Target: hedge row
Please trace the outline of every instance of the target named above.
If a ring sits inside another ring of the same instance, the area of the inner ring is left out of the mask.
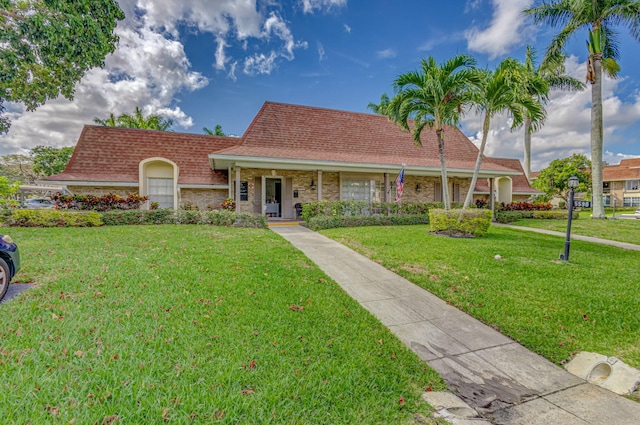
[[[442,203],[407,203],[403,204],[397,203],[371,203],[364,201],[320,201],[316,202],[302,204],[302,219],[308,223],[312,218],[320,216],[361,216],[380,215],[384,216],[403,215],[424,215],[428,214],[429,208],[443,208]]]
[[[120,225],[187,224],[199,224],[225,226],[267,228],[267,217],[248,214],[242,214],[238,217],[235,212],[223,210],[203,211],[159,209],[160,210],[115,210],[103,212],[87,211],[33,210],[14,210],[3,218],[5,226],[24,227],[91,227],[105,225],[111,226]]]
[[[429,224],[429,215],[421,215],[398,215],[394,216],[378,215],[366,215],[318,216],[312,218],[306,222],[307,226],[313,230],[321,230],[333,228],[348,227],[371,226],[411,225],[420,224]]]
[[[568,220],[568,210],[553,210],[551,211],[497,211],[495,215],[496,221],[500,223],[510,223],[522,219],[529,218],[553,220]],[[574,220],[579,218],[579,212],[574,209],[573,214]]]
[[[52,210],[13,210],[10,215],[6,216],[4,220],[5,225],[15,227],[95,227],[104,225],[100,213],[92,211],[77,212]]]

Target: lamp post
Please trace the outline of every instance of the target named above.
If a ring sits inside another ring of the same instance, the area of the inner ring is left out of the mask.
[[[566,238],[564,248],[564,254],[560,254],[560,259],[565,261],[569,261],[570,243],[570,238],[572,218],[573,211],[574,197],[575,190],[579,184],[579,179],[574,175],[568,179],[567,185],[570,189],[569,205],[568,210],[568,221],[567,225]]]

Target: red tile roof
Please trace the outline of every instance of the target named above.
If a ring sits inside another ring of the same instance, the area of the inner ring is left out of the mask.
[[[633,158],[629,159],[621,160],[620,164],[616,165],[608,165],[603,168],[603,181],[619,181],[640,179],[640,158]]]
[[[42,180],[71,182],[78,181],[132,183],[137,183],[139,179],[139,164],[142,160],[154,157],[166,158],[176,163],[179,168],[178,184],[227,184],[227,171],[211,171],[208,154],[229,147],[239,142],[238,138],[123,128],[86,125],[83,129],[71,160],[63,173],[49,177]]]
[[[487,161],[499,164],[512,170],[521,172],[523,174],[509,176],[512,180],[512,193],[517,194],[537,194],[542,192],[532,188],[524,173],[524,171],[521,163],[518,159],[502,158],[496,158],[492,157],[487,159]],[[478,179],[474,192],[481,193],[489,193],[489,184],[487,179]]]
[[[440,167],[436,132],[425,128],[422,134],[422,147],[416,146],[410,133],[402,130],[385,116],[279,103],[265,102],[245,133],[240,144],[218,152],[219,155],[345,162],[350,163],[385,164],[431,167]],[[478,148],[456,127],[445,127],[445,150],[448,168],[474,169]],[[482,166],[483,170],[506,170],[507,168],[497,163],[487,161]]]

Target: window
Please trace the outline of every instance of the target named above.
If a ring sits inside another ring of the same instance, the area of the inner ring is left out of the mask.
[[[603,193],[609,193],[610,191],[610,182],[603,182]]]
[[[458,183],[453,183],[452,186],[453,198],[453,202],[457,202],[457,203],[461,202],[460,195],[460,184]]]
[[[640,190],[639,186],[640,180],[627,180],[625,183],[625,190],[630,191]]]
[[[442,186],[440,182],[436,182],[435,184],[434,182],[434,202],[443,202],[443,199]]]
[[[640,197],[624,197],[623,202],[623,206],[628,207],[640,207]]]
[[[604,195],[603,198],[603,202],[605,207],[607,207],[611,206],[611,195]]]
[[[365,201],[371,203],[383,202],[384,198],[383,196],[384,192],[384,184],[385,183],[373,180],[342,180],[342,199],[352,201]],[[390,193],[395,193],[395,183],[392,183]]]
[[[174,208],[174,188],[173,179],[169,178],[148,178],[148,194],[150,202],[157,202],[160,208]]]

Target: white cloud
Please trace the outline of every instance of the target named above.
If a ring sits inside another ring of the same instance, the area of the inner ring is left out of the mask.
[[[332,10],[334,8],[338,8],[346,6],[348,0],[300,0],[304,13],[313,13],[315,10],[324,11],[324,12]]]
[[[392,48],[388,48],[380,51],[377,51],[376,54],[377,57],[382,59],[393,58],[397,56],[397,52],[393,49]]]
[[[509,52],[510,48],[514,46],[520,45],[525,36],[528,32],[525,23],[525,17],[521,12],[532,4],[533,0],[492,0],[494,10],[491,25],[487,28],[481,29],[476,26],[469,28],[465,33],[469,50],[489,55],[490,59],[503,55]],[[475,5],[472,1],[471,6]]]
[[[555,90],[550,93],[550,103],[546,106],[547,119],[542,129],[532,135],[532,170],[539,170],[547,166],[552,160],[569,156],[574,153],[584,154],[591,157],[590,138],[591,89],[589,85],[585,90],[576,92]],[[640,94],[630,102],[624,102],[618,96],[618,88],[624,80],[605,78],[603,84],[604,140],[604,160],[614,164],[619,162],[621,154],[611,152],[607,147],[626,127],[640,120]],[[523,146],[524,134],[522,129],[511,132],[509,126],[509,118],[505,115],[493,117],[485,155],[498,157],[523,158]],[[463,121],[463,131],[478,145],[481,139],[482,116],[469,115]],[[574,55],[566,60],[566,72],[580,80],[584,80],[586,63],[579,63]]]
[[[116,29],[120,39],[117,50],[105,59],[105,69],[91,69],[77,85],[73,102],[61,97],[50,101],[33,112],[22,112],[13,116],[10,132],[0,137],[1,142],[0,154],[27,150],[37,145],[68,146],[75,144],[84,124],[92,124],[95,117],[104,118],[111,114],[131,113],[137,105],[147,107],[146,112],[160,115],[173,119],[177,125],[187,128],[193,123],[178,107],[170,107],[178,92],[198,90],[208,84],[208,80],[201,74],[190,70],[190,63],[180,42],[168,38],[134,22],[126,21]]]
[[[268,13],[268,7],[280,10],[280,5],[263,3],[259,9],[255,0],[118,0],[127,18],[119,23],[116,31],[120,38],[116,51],[105,59],[105,69],[92,69],[76,86],[75,98],[72,102],[62,98],[49,101],[34,112],[26,112],[21,105],[6,105],[13,124],[8,134],[0,135],[0,155],[29,149],[36,145],[68,146],[75,143],[83,125],[93,123],[93,117],[105,118],[110,114],[131,113],[136,106],[149,106],[149,113],[159,114],[174,120],[176,126],[189,128],[193,121],[178,107],[174,106],[181,92],[199,90],[209,82],[201,73],[192,71],[180,37],[180,30],[213,34],[216,47],[212,64],[215,69],[226,72],[227,77],[235,81],[238,64],[243,64],[243,70],[246,75],[269,74],[277,65],[279,59],[293,60],[296,49],[308,47],[307,42],[295,40],[287,22],[274,12]],[[309,5],[312,11],[346,5],[346,1],[321,2],[311,1]]]
[[[346,31],[349,35],[351,33],[352,29],[349,25],[345,24],[344,23],[344,27],[345,33]]]

